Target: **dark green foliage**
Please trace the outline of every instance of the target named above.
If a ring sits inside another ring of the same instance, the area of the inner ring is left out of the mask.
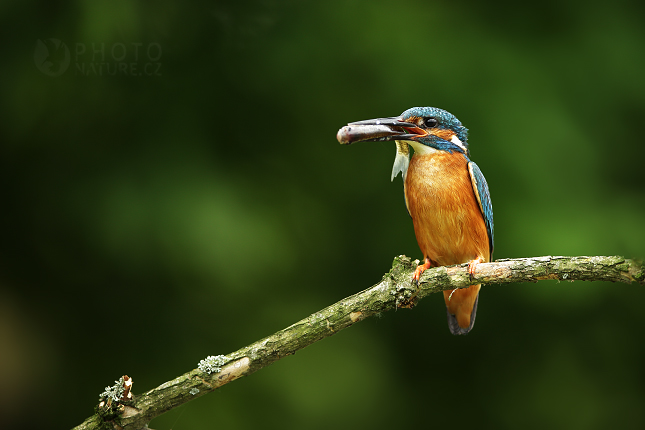
[[[479,2],[255,2],[6,2],[0,9],[0,33],[5,41],[0,59],[0,177],[2,193],[0,256],[0,428],[70,428],[91,415],[99,392],[121,374],[133,376],[135,396],[192,369],[204,357],[232,352],[379,281],[397,254],[420,257],[399,181],[389,182],[395,144],[378,143],[343,147],[334,140],[338,129],[349,121],[399,114],[411,106],[438,106],[451,112],[469,129],[468,148],[486,176],[495,210],[495,258],[553,255],[623,255],[629,258],[645,258],[645,194],[642,129],[645,106],[644,6],[636,2],[543,2],[538,5]],[[552,281],[537,285],[483,287],[475,328],[465,339],[450,336],[440,295],[425,299],[415,310],[390,312],[366,321],[153,421],[151,429],[256,428],[408,427],[585,429],[645,427],[645,405],[643,289],[635,285]],[[40,68],[49,48],[60,72],[65,64],[65,49],[50,40],[61,40],[69,51],[69,65],[60,76],[50,76]]]

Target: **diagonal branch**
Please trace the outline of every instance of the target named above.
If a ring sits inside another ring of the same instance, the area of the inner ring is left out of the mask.
[[[199,367],[205,371],[194,369],[147,392],[135,396],[134,401],[114,402],[111,407],[97,408],[98,412],[75,429],[115,428],[136,429],[144,428],[149,421],[169,410],[210,392],[231,381],[259,370],[282,358],[373,315],[401,307],[411,307],[420,299],[432,293],[464,287],[477,283],[496,284],[515,282],[535,282],[546,279],[557,280],[569,280],[604,281],[645,284],[645,267],[643,263],[618,256],[602,257],[543,257],[501,260],[477,265],[475,274],[471,279],[466,265],[432,268],[423,273],[418,289],[411,283],[412,274],[418,263],[405,256],[395,257],[391,270],[374,286],[344,299],[276,333],[218,359],[222,365],[218,372],[209,373],[214,367]]]

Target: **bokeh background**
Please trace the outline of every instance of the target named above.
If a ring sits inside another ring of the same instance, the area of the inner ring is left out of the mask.
[[[350,121],[395,115],[412,106],[438,106],[453,112],[470,130],[471,153],[489,181],[495,214],[496,259],[548,255],[615,255],[645,258],[645,198],[643,128],[645,113],[645,10],[642,2],[545,1],[537,4],[448,1],[345,1],[153,2],[77,0],[72,2],[6,1],[0,8],[0,32],[3,42],[0,112],[2,220],[0,255],[0,411],[2,428],[70,428],[92,414],[100,392],[124,373],[133,377],[135,395],[194,368],[202,357],[234,351],[379,281],[397,254],[421,257],[404,205],[400,178],[389,182],[395,151],[393,143],[368,143],[343,148],[334,140],[337,129]],[[293,429],[435,427],[465,428],[638,429],[645,428],[645,291],[635,285],[545,282],[484,287],[475,328],[467,338],[449,335],[441,296],[427,298],[416,309],[388,313],[361,323],[258,372],[153,420],[154,429],[239,428]]]

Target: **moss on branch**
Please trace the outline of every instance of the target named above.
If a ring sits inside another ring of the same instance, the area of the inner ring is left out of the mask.
[[[192,370],[147,392],[135,395],[133,400],[110,404],[110,411],[100,410],[75,429],[144,429],[149,421],[171,409],[212,391],[240,377],[249,375],[324,338],[332,335],[368,317],[401,307],[413,307],[416,302],[429,294],[481,283],[490,285],[517,282],[534,282],[545,280],[635,282],[645,286],[645,270],[641,262],[617,256],[571,257],[554,256],[498,260],[494,262],[479,264],[473,277],[468,274],[467,264],[428,269],[421,277],[418,289],[411,282],[413,272],[419,262],[404,256],[398,256],[394,260],[391,270],[374,286],[344,299],[301,320],[286,328],[225,356],[217,356],[217,366],[202,362],[198,369]],[[110,417],[108,422],[101,417]]]

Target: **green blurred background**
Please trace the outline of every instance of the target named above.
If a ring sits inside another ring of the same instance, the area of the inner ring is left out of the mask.
[[[645,199],[642,130],[645,114],[645,7],[642,2],[546,1],[530,7],[513,2],[336,1],[150,2],[81,0],[72,2],[5,1],[0,8],[0,32],[3,42],[0,112],[2,219],[0,272],[0,428],[70,428],[92,414],[100,392],[124,373],[133,377],[135,395],[196,367],[199,359],[236,350],[380,280],[397,254],[421,257],[403,201],[401,180],[389,181],[395,151],[393,143],[368,143],[343,148],[334,140],[337,129],[350,121],[397,115],[411,106],[437,106],[453,112],[470,130],[471,153],[489,182],[495,212],[496,258],[554,255],[620,255],[645,258]],[[416,309],[388,313],[357,325],[258,372],[151,421],[154,429],[240,428],[299,429],[412,427],[596,429],[645,427],[645,362],[643,290],[635,285],[545,282],[484,287],[475,328],[467,338],[449,335],[441,296],[424,299]]]

